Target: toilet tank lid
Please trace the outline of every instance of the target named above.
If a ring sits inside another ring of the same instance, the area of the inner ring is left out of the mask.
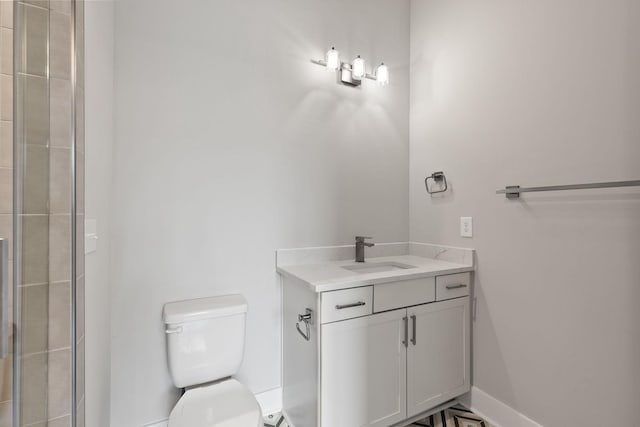
[[[169,324],[183,323],[212,318],[228,316],[246,313],[248,305],[244,297],[238,293],[233,295],[228,295],[171,302],[164,305],[163,314],[163,319],[164,323]]]

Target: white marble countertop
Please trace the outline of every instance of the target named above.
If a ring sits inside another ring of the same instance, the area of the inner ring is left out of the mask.
[[[395,281],[474,271],[473,263],[459,263],[413,255],[399,255],[394,256],[374,257],[368,258],[364,264],[356,263],[352,260],[340,261],[332,261],[308,264],[276,266],[279,274],[295,278],[305,283],[312,291],[319,292],[332,291],[354,287]],[[360,273],[343,268],[343,266],[364,265],[385,262],[391,262],[405,264],[415,267],[382,272]]]

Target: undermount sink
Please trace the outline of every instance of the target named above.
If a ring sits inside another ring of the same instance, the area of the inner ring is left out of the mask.
[[[359,264],[342,266],[344,269],[358,273],[363,274],[401,270],[415,268],[415,266],[400,263],[396,262],[388,262],[366,263],[367,262]]]

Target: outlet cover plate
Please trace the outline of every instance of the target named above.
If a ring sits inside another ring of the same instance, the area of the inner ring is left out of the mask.
[[[473,237],[473,222],[472,217],[461,217],[460,220],[460,236],[463,237],[469,238]]]

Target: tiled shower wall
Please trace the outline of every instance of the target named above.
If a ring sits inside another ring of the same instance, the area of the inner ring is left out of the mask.
[[[76,145],[75,167],[76,203],[76,298],[76,396],[75,408],[77,415],[77,427],[84,427],[85,423],[85,278],[85,252],[84,248],[85,240],[85,164],[84,83],[84,0],[75,0],[75,59],[76,81],[75,106],[75,121],[74,125]]]
[[[0,236],[12,230],[12,176],[14,166],[20,179],[16,210],[20,238],[17,242],[21,265],[18,281],[18,292],[21,310],[19,340],[20,388],[20,424],[26,426],[71,426],[73,411],[77,414],[77,426],[84,426],[84,160],[84,72],[74,64],[83,65],[83,4],[76,2],[75,11],[70,0],[55,1],[32,0],[22,2],[0,1],[0,214]],[[0,427],[11,426],[11,360],[5,359],[0,365]],[[13,7],[16,7],[16,112],[13,111]],[[76,347],[76,401],[72,396],[72,349]],[[16,163],[12,158],[12,119],[16,119]],[[76,259],[72,250],[74,203],[76,215]],[[72,331],[73,299],[74,291],[76,296],[76,329]],[[77,60],[73,59],[74,21]],[[72,166],[76,164],[75,182]],[[75,93],[73,85],[74,77],[77,83]]]
[[[0,8],[0,237],[7,238],[12,242],[13,230],[13,126],[13,8],[12,2],[0,1]],[[0,360],[0,426],[9,426],[12,418],[12,357]],[[12,282],[13,246],[10,243],[9,258],[9,281]],[[11,286],[9,286],[10,292],[9,300],[11,305],[12,297]],[[12,319],[12,312],[8,317]]]

